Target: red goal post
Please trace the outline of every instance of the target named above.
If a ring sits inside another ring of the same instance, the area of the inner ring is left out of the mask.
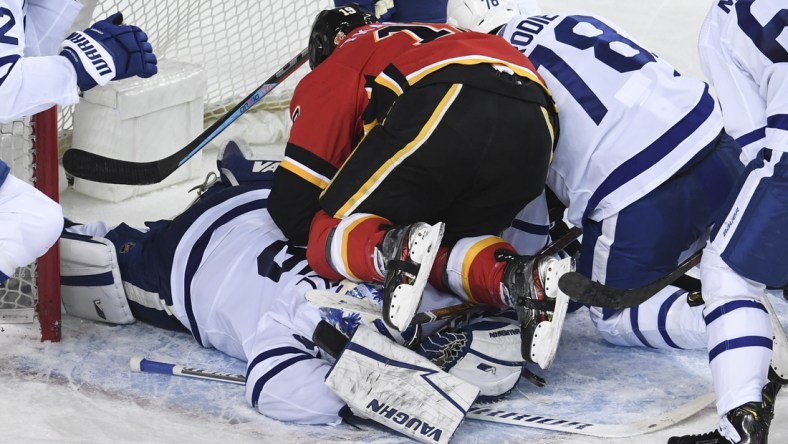
[[[36,261],[28,266],[20,268],[0,289],[0,323],[22,323],[39,321],[42,341],[60,341],[61,318],[59,256],[58,243]],[[58,201],[58,134],[57,111],[54,107],[34,116],[0,125],[0,158],[11,167],[11,173],[17,177],[30,183],[54,200]]]

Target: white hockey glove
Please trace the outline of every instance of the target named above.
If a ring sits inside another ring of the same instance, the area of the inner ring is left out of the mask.
[[[157,60],[147,36],[139,27],[122,24],[122,14],[116,13],[105,19],[97,22],[89,28],[81,32],[73,32],[64,42],[60,55],[65,57],[74,65],[80,90],[85,91],[99,85],[105,85],[111,80],[117,80],[135,76],[146,78],[157,74]]]
[[[445,371],[477,386],[480,390],[479,402],[492,402],[504,398],[516,387],[526,362],[522,357],[521,350],[520,329],[515,320],[508,322],[500,320],[486,320],[449,331],[437,333],[429,336],[420,344],[416,352],[425,357]]]
[[[379,20],[380,21],[386,21],[390,20],[392,16],[396,11],[394,0],[376,0],[374,7],[374,13]]]
[[[368,418],[416,440],[426,443],[448,443],[479,393],[477,387],[445,372],[418,354],[392,342],[383,336],[363,326],[358,328],[327,375],[326,385],[347,403],[353,413],[361,417]]]

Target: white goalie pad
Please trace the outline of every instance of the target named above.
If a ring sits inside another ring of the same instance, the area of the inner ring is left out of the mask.
[[[325,379],[326,385],[345,401],[356,415],[371,419],[418,441],[426,443],[448,443],[479,394],[477,387],[445,372],[420,355],[394,343],[369,328],[360,326]]]
[[[114,246],[109,240],[99,237],[74,236],[60,238],[61,272],[61,299],[66,312],[71,315],[86,319],[114,324],[129,324],[135,321],[126,298]]]
[[[567,311],[569,298],[558,286],[558,281],[562,275],[575,269],[574,259],[569,257],[552,263],[546,272],[544,283],[545,293],[548,298],[555,298],[555,307],[551,320],[540,322],[536,327],[531,347],[531,360],[539,365],[543,370],[550,367],[555,357]]]

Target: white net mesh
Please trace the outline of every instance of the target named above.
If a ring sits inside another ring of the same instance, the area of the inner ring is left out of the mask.
[[[255,0],[218,1],[170,0],[149,1],[121,0],[98,0],[87,23],[76,26],[85,26],[119,11],[124,14],[124,22],[138,26],[146,32],[159,59],[172,59],[199,65],[204,68],[208,79],[205,110],[206,127],[217,117],[222,115],[269,78],[306,46],[312,21],[317,12],[334,4],[329,0],[290,0],[286,2],[271,2]],[[252,110],[278,110],[286,108],[296,83],[308,70],[303,66]],[[65,108],[60,117],[60,129],[68,131],[71,127],[71,110]]]
[[[27,267],[19,269],[0,289],[0,323],[29,322],[33,320],[37,298],[36,269],[35,263]],[[23,120],[8,123],[0,124],[0,158],[10,166],[13,174],[17,177],[30,183],[35,183],[35,170],[33,166],[34,157],[32,127],[29,118]]]

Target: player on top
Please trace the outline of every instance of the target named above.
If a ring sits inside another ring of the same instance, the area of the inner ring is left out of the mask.
[[[788,247],[788,96],[788,6],[784,0],[715,1],[702,26],[699,41],[700,59],[704,72],[716,89],[722,107],[726,130],[742,145],[747,166],[726,206],[704,251],[700,267],[705,306],[704,315],[707,326],[707,345],[720,419],[718,430],[705,434],[670,439],[670,444],[733,443],[766,444],[777,386],[767,382],[772,351],[773,328],[762,302],[767,287],[781,288],[788,284],[788,261],[784,258]]]
[[[56,105],[72,105],[79,100],[79,92],[107,82],[136,75],[148,77],[156,73],[156,58],[144,32],[133,26],[123,25],[120,14],[116,14],[82,32],[74,32],[64,41],[66,33],[82,7],[79,2],[72,0],[0,0],[0,122],[8,122],[32,115]],[[5,282],[17,267],[25,266],[46,252],[56,240],[62,228],[62,210],[58,204],[28,184],[11,175],[7,164],[0,160],[0,233],[0,283]]]
[[[477,304],[520,307],[528,345],[530,328],[553,309],[549,305],[524,307],[531,296],[532,272],[539,264],[530,257],[521,257],[497,235],[508,226],[519,209],[541,193],[557,131],[554,105],[543,83],[528,60],[499,37],[461,31],[448,25],[376,23],[374,16],[355,4],[320,12],[314,23],[309,44],[311,72],[297,85],[290,107],[293,124],[281,167],[277,169],[269,203],[272,218],[290,240],[299,245],[308,245],[307,258],[315,272],[332,279],[385,282],[387,299],[384,316],[397,329],[407,326],[428,275],[431,282]],[[443,248],[436,250],[444,223]]]
[[[245,398],[250,405],[272,419],[307,424],[338,424],[347,413],[347,404],[362,416],[367,404],[357,405],[359,397],[328,387],[325,381],[335,363],[311,341],[318,322],[323,318],[351,337],[361,323],[392,340],[376,335],[379,347],[372,349],[384,362],[368,358],[369,380],[374,380],[375,364],[389,369],[378,385],[365,386],[368,378],[357,379],[338,371],[348,387],[376,394],[396,408],[408,411],[415,418],[431,418],[453,408],[438,400],[455,396],[429,384],[452,377],[432,367],[428,357],[444,370],[472,384],[482,397],[493,400],[511,391],[518,382],[524,363],[520,355],[519,332],[514,314],[446,324],[444,320],[399,332],[387,328],[379,319],[364,320],[364,315],[344,310],[318,308],[306,302],[305,291],[338,287],[336,283],[317,276],[307,264],[304,249],[290,244],[270,218],[267,207],[272,172],[253,172],[251,155],[241,142],[229,141],[220,151],[218,164],[221,178],[194,204],[172,220],[160,220],[138,229],[122,224],[110,230],[104,223],[69,226],[61,239],[62,298],[68,314],[104,322],[127,324],[137,319],[164,328],[189,331],[201,346],[215,348],[247,363]],[[442,307],[448,296],[428,287],[421,307],[426,310]],[[361,285],[351,293],[379,305],[379,289]],[[398,380],[397,399],[386,398],[391,378]],[[396,420],[378,415],[376,420],[398,430]],[[417,349],[420,356],[393,344],[394,340]],[[342,355],[341,362],[359,359],[349,352]],[[431,372],[429,383],[421,379],[425,367]],[[414,365],[398,369],[396,363],[405,360]],[[429,421],[434,428],[442,423]]]
[[[597,16],[552,14],[532,16],[518,15],[514,0],[502,1],[488,12],[483,2],[468,0],[449,0],[448,20],[470,29],[499,34],[532,60],[556,99],[562,129],[546,183],[567,209],[566,219],[584,230],[577,271],[617,289],[643,286],[672,271],[687,251],[700,248],[743,167],[739,160],[740,148],[723,132],[721,111],[704,82],[680,75],[669,63],[653,54],[617,26]],[[592,321],[605,339],[615,344],[664,348],[701,348],[706,346],[701,306],[687,300],[686,292],[670,286],[639,307],[623,310],[591,308]],[[527,208],[517,218],[524,217],[531,208]]]

